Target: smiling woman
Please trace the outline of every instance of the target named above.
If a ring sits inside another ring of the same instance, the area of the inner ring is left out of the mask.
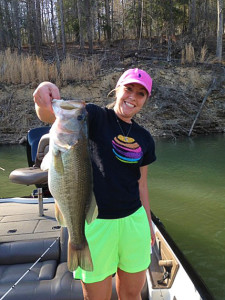
[[[131,120],[133,116],[141,110],[147,99],[147,94],[148,96],[147,90],[140,84],[136,83],[132,83],[130,84],[122,85],[117,88],[116,93],[116,98],[117,98],[115,106],[114,105],[114,110],[117,116],[124,121],[131,124]]]
[[[79,267],[74,271],[74,278],[82,280],[84,299],[111,299],[112,274],[117,273],[117,291],[119,298],[138,299],[146,279],[146,270],[150,263],[150,243],[154,244],[155,236],[151,220],[148,192],[147,177],[147,171],[148,165],[155,161],[155,146],[151,134],[132,119],[142,108],[151,92],[152,84],[152,78],[144,71],[136,68],[128,70],[122,74],[116,85],[116,100],[114,109],[103,108],[90,103],[85,106],[88,114],[90,152],[93,171],[93,189],[98,207],[98,218],[90,224],[85,224],[85,233],[90,249],[94,268],[93,272],[88,272]],[[34,98],[37,114],[42,121],[52,121],[55,117],[51,107],[53,98],[60,99],[59,89],[53,83],[43,82],[34,93]],[[119,236],[104,234],[110,229],[118,227]],[[130,226],[129,224],[133,224],[132,237],[128,234]],[[105,257],[103,271],[101,261],[97,257]],[[134,246],[128,252],[125,246],[130,244]],[[115,244],[115,239],[117,242],[114,248],[110,245]],[[103,241],[104,247],[98,242]]]
[[[135,68],[137,69],[130,69],[123,73],[117,83],[116,88],[116,102],[114,108],[114,110],[117,116],[124,121],[130,123],[133,116],[141,110],[151,92],[152,84],[152,80],[150,76],[145,71]]]

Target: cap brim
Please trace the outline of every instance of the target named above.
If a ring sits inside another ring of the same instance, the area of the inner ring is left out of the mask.
[[[145,84],[141,81],[137,80],[139,79],[134,79],[132,80],[125,80],[118,84],[117,84],[116,88],[117,87],[121,85],[125,85],[135,83],[137,83],[141,85],[145,88],[148,93],[148,97],[149,95],[150,97],[151,93],[148,88],[146,84]]]

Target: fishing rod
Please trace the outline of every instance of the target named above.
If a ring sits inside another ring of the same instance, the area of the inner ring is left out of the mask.
[[[48,248],[35,262],[22,276],[18,279],[0,299],[1,300],[2,300],[15,288],[18,284],[32,269],[44,256],[53,246],[59,239],[59,237],[57,237]]]

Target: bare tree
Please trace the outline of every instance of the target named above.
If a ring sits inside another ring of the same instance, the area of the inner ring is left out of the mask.
[[[194,31],[196,23],[196,0],[190,0],[189,5],[189,23],[188,30],[190,35],[194,34]]]
[[[35,45],[36,50],[36,54],[38,54],[38,48],[36,38],[36,34],[35,29],[36,19],[35,10],[34,1],[30,0],[27,0],[26,3],[26,11],[27,15],[26,17],[27,25],[26,27],[28,36],[28,40],[29,50],[31,54],[33,45]]]
[[[20,17],[19,4],[17,0],[16,0],[12,2],[13,8],[13,16],[16,28],[16,42],[18,54],[21,54],[22,47],[21,42],[21,33],[20,22],[21,24]]]
[[[89,48],[89,52],[92,53],[93,53],[93,27],[92,25],[93,23],[91,15],[92,8],[91,5],[92,1],[90,0],[86,0],[84,1],[85,7],[86,24],[86,25],[88,41]]]
[[[2,1],[0,1],[0,50],[5,48],[6,46],[5,34],[4,27],[4,21],[3,14],[4,16]]]
[[[111,3],[111,39],[113,39],[114,27],[114,0],[112,0]]]
[[[54,43],[56,59],[56,65],[58,74],[60,77],[61,72],[60,71],[60,60],[58,52],[57,41],[57,37],[55,28],[54,15],[54,11],[53,0],[50,0],[51,19],[52,33],[53,33]]]
[[[110,43],[111,39],[111,27],[110,23],[111,25],[110,18],[110,9],[109,0],[105,0],[105,12],[106,16],[105,17],[106,21],[105,28],[106,26],[107,39]]]
[[[139,35],[138,50],[139,50],[141,46],[142,33],[143,25],[143,16],[144,2],[143,0],[139,0],[138,5],[138,13],[140,21],[138,24],[138,32],[139,30],[138,35]]]
[[[62,45],[63,49],[63,57],[66,57],[66,41],[65,34],[64,19],[64,13],[63,0],[59,0],[60,12],[60,16],[61,32]]]
[[[168,44],[167,61],[169,62],[171,61],[172,47],[172,39],[173,23],[173,10],[172,12],[173,6],[173,0],[169,0],[169,13],[168,30]]]
[[[217,0],[217,41],[216,56],[219,61],[223,60],[222,59],[222,47],[223,29],[223,0]]]
[[[30,53],[40,54],[42,41],[46,44],[50,44],[54,41],[56,50],[57,41],[62,41],[63,54],[64,58],[66,54],[66,42],[79,40],[81,49],[84,49],[85,42],[88,42],[89,50],[92,54],[93,48],[93,41],[100,41],[104,40],[109,42],[113,39],[120,39],[122,47],[125,47],[125,38],[137,39],[138,45],[138,49],[141,49],[141,45],[146,37],[153,43],[161,43],[157,47],[158,52],[162,51],[165,55],[165,49],[164,42],[168,40],[168,47],[167,60],[171,61],[172,39],[177,32],[185,44],[187,40],[186,36],[187,32],[194,39],[196,47],[201,46],[205,43],[210,43],[212,36],[215,41],[217,25],[217,48],[216,55],[220,61],[222,57],[223,11],[224,0],[118,0],[106,0],[102,1],[98,0],[0,0],[0,48],[4,50],[8,47],[12,49],[17,48],[20,54],[22,46],[29,46]],[[219,18],[216,24],[216,14]],[[54,15],[53,19],[52,11]]]
[[[83,11],[84,9],[82,0],[77,0],[77,7],[78,13],[79,27],[80,43],[80,48],[83,49],[84,49],[84,25],[85,27],[84,22],[84,15]]]
[[[35,23],[37,38],[38,48],[38,52],[40,52],[40,48],[42,44],[42,32],[41,15],[41,9],[40,0],[36,0],[36,5],[35,9],[36,13],[36,25]]]
[[[30,15],[31,13],[29,20],[30,18],[30,23],[32,27],[30,33],[31,31],[32,37],[32,44],[36,45],[35,46],[35,51],[36,55],[39,55],[40,53],[40,43],[41,39],[38,24],[37,26],[38,22],[36,13],[37,11],[37,5],[36,7],[37,1],[30,0],[29,2],[30,10]]]
[[[10,15],[10,1],[4,0],[4,17],[6,29],[5,38],[6,36],[6,42],[7,46],[13,49],[14,47],[13,29],[12,21]]]

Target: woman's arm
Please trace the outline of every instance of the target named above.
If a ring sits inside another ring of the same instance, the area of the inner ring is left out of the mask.
[[[148,167],[147,165],[140,168],[141,176],[139,182],[140,199],[144,208],[145,208],[148,218],[150,226],[151,234],[151,245],[153,246],[155,242],[155,234],[152,225],[151,215],[150,208],[149,200],[148,185],[147,177],[148,173]]]
[[[35,105],[35,107],[37,115],[41,121],[48,123],[53,123],[55,120],[55,116],[52,108],[52,104],[51,103],[53,99],[60,99],[60,95],[58,87],[54,84],[50,82],[42,82],[37,88],[34,92],[33,94]]]

